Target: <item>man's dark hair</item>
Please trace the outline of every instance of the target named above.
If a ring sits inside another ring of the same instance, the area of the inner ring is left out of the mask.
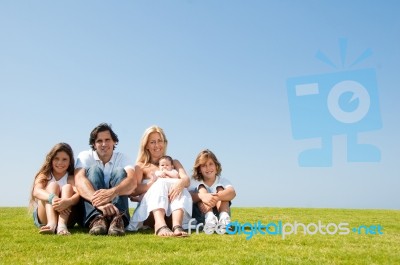
[[[106,131],[109,131],[113,140],[116,144],[115,145],[117,145],[119,141],[118,138],[117,134],[115,134],[111,127],[111,124],[103,123],[100,124],[92,130],[91,134],[90,132],[89,144],[92,148],[92,150],[95,150],[95,146],[94,148],[95,143],[98,133]],[[114,147],[115,150],[115,146]]]

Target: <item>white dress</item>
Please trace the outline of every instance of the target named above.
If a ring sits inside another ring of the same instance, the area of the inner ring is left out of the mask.
[[[153,184],[145,194],[141,201],[137,206],[132,216],[129,224],[126,228],[127,231],[136,231],[140,229],[145,229],[149,227],[143,226],[143,222],[147,219],[149,215],[153,210],[160,209],[165,209],[166,216],[170,216],[174,210],[180,209],[184,209],[184,214],[182,226],[186,229],[191,218],[192,210],[192,199],[190,194],[186,188],[182,191],[181,197],[177,198],[171,203],[168,198],[169,191],[173,184],[177,182],[179,179],[171,178],[158,178],[156,182]]]

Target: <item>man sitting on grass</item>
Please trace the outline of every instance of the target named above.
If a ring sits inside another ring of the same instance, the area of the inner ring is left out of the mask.
[[[102,123],[91,131],[89,143],[93,149],[81,152],[78,156],[75,168],[75,184],[82,198],[83,213],[84,213],[83,219],[84,226],[90,228],[89,233],[95,235],[102,235],[106,234],[111,235],[120,236],[125,234],[125,228],[128,224],[130,219],[129,212],[128,195],[132,194],[136,187],[136,180],[134,176],[134,170],[129,164],[127,157],[123,154],[118,152],[114,152],[115,147],[118,143],[118,138],[111,128],[108,124]]]

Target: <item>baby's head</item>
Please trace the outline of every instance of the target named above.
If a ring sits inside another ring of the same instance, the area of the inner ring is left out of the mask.
[[[173,169],[174,168],[173,165],[173,161],[172,157],[168,156],[162,156],[159,160],[159,169],[161,170],[166,169],[164,170],[169,170],[169,171]]]

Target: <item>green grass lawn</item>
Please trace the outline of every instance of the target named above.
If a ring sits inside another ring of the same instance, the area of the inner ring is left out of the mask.
[[[254,234],[252,238],[247,240],[249,228],[245,229],[247,234],[226,235],[198,233],[193,233],[187,238],[161,238],[154,236],[152,230],[128,234],[124,237],[90,236],[86,229],[76,228],[70,230],[72,235],[68,237],[53,235],[40,235],[37,228],[33,225],[33,221],[26,208],[0,208],[0,239],[1,245],[0,264],[250,264],[400,264],[400,210],[352,210],[330,209],[280,208],[232,208],[232,220],[242,224],[248,223],[253,224],[259,222],[264,225],[271,223],[278,224],[281,220],[283,225],[287,223],[317,224],[328,225],[330,234],[323,235],[318,232],[313,235],[305,234],[299,225],[297,234],[286,235],[283,240],[282,235]],[[339,235],[340,230],[335,232],[335,224],[347,223],[348,233]],[[359,233],[352,229],[363,225],[368,226],[369,234],[362,226]],[[310,232],[315,231],[315,225],[309,225]],[[269,231],[272,233],[277,232],[272,225]],[[285,231],[289,231],[290,226],[286,225]]]

